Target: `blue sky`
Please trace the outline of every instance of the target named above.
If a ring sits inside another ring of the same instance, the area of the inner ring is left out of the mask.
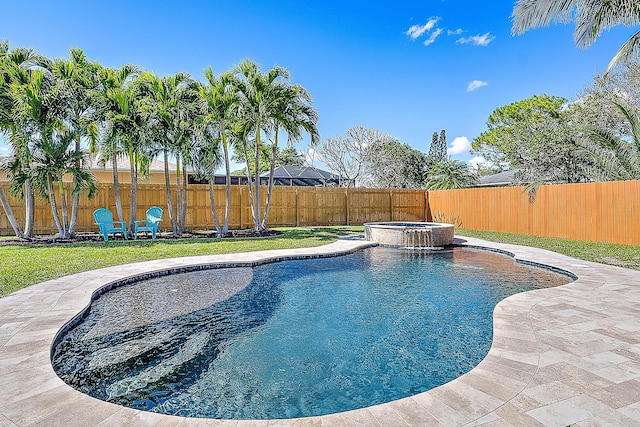
[[[322,139],[345,134],[346,130],[356,125],[377,128],[422,151],[428,151],[432,133],[445,128],[452,158],[470,161],[468,143],[485,130],[488,117],[496,108],[542,93],[574,99],[592,80],[593,74],[602,72],[615,52],[635,30],[619,27],[602,35],[589,50],[577,50],[572,41],[573,23],[532,30],[521,36],[511,36],[512,1],[475,2],[459,0],[387,1],[218,1],[122,1],[1,1],[3,19],[0,34],[13,47],[30,47],[49,57],[68,57],[69,48],[82,48],[90,59],[112,68],[131,63],[161,76],[184,71],[201,80],[204,67],[211,66],[216,73],[227,70],[243,59],[251,58],[262,65],[263,71],[277,64],[290,70],[293,83],[301,84],[311,93],[320,117],[319,127]],[[0,140],[0,154],[6,151],[6,143]],[[304,140],[298,148],[307,148]]]

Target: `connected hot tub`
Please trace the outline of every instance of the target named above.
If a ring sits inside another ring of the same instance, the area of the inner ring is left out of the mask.
[[[364,224],[365,232],[365,239],[383,245],[396,247],[419,248],[440,248],[451,244],[454,239],[454,225],[445,223],[423,222],[373,222]]]

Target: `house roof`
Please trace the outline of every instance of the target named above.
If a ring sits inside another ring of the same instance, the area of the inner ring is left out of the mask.
[[[305,166],[280,166],[274,169],[274,179],[277,184],[284,185],[307,186],[311,186],[333,184],[337,184],[341,181],[346,180],[338,175],[317,168]],[[269,178],[269,172],[261,173],[261,179]]]
[[[98,155],[87,155],[90,170],[105,170],[112,171],[112,164],[109,160],[103,167],[98,164]],[[153,159],[149,166],[149,172],[164,172],[164,161],[157,159]],[[121,157],[118,157],[117,161],[118,171],[128,171],[130,168],[130,164],[129,159],[125,156]],[[176,171],[176,165],[169,162],[168,165],[169,171]]]
[[[323,179],[341,179],[338,175],[316,168],[305,166],[280,166],[274,169],[274,177],[279,178],[300,178]],[[265,172],[260,176],[265,177],[269,177],[269,172]]]
[[[513,185],[514,180],[514,176],[517,170],[508,170],[496,174],[484,176],[479,179],[477,186],[481,187],[488,186],[504,186]]]

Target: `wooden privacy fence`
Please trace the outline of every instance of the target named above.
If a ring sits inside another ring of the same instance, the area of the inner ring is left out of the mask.
[[[425,221],[427,209],[425,192],[421,190],[301,187],[274,186],[268,221],[268,227],[289,226],[339,225],[359,225],[372,221]],[[192,230],[215,229],[209,199],[209,186],[193,184],[188,186],[186,228]],[[116,215],[114,190],[112,184],[101,184],[98,194],[92,201],[81,196],[78,214],[77,232],[97,231],[92,212],[101,207],[110,209]],[[144,219],[145,211],[152,206],[160,206],[165,212],[160,230],[167,230],[171,228],[167,207],[166,191],[164,185],[138,184],[136,219]],[[231,208],[229,219],[230,229],[252,228],[253,224],[248,187],[233,185],[232,189]],[[49,202],[36,199],[34,232],[38,234],[51,234],[57,232],[53,219]],[[225,186],[214,186],[214,194],[220,220],[224,222]],[[129,196],[130,186],[120,184],[120,190],[125,220],[128,221],[130,200]],[[22,227],[24,223],[24,204],[20,200],[9,197],[14,214]],[[0,235],[12,235],[13,231],[3,210],[0,207]],[[263,213],[267,188],[261,187]],[[8,196],[8,184],[0,183]],[[67,187],[69,194],[72,187]]]
[[[428,192],[428,202],[431,217],[435,220],[445,219],[464,228],[580,240],[638,245],[640,241],[640,181],[619,181],[541,186],[537,191],[535,199],[532,203],[522,187],[500,187]]]

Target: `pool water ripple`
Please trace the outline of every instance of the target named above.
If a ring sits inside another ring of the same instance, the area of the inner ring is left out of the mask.
[[[235,272],[231,269],[205,270],[143,281],[109,291],[92,303],[91,313],[57,342],[52,358],[55,371],[68,384],[94,397],[139,409],[182,416],[237,419],[273,419],[322,415],[383,403],[429,390],[468,372],[482,360],[491,346],[493,309],[500,300],[518,292],[567,283],[572,279],[544,269],[519,264],[506,255],[464,248],[433,252],[374,247],[340,257],[280,262]],[[135,314],[130,327],[123,327],[122,309],[117,317],[107,311],[116,301],[132,313],[143,309],[145,315]],[[183,285],[192,287],[177,300],[172,290]],[[235,277],[236,282],[231,293],[225,280]],[[180,306],[182,297],[192,302]],[[217,288],[226,289],[218,296]]]

